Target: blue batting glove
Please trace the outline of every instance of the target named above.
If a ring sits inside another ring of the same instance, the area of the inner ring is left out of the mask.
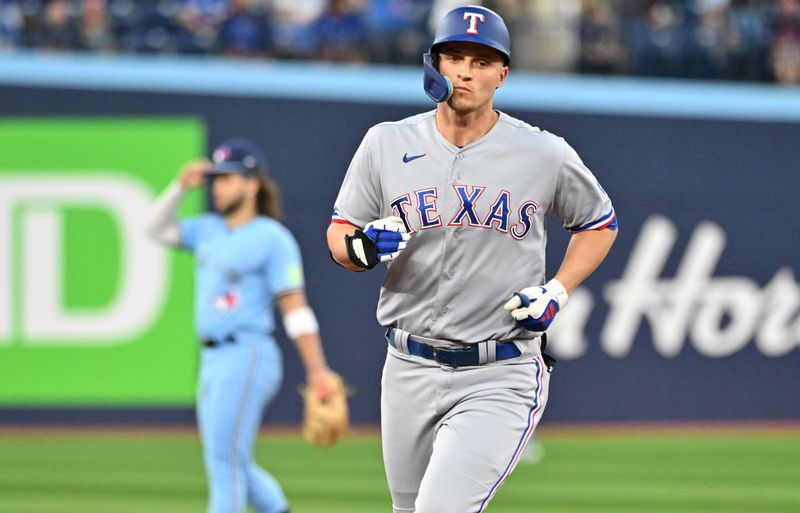
[[[380,263],[390,261],[397,257],[402,250],[406,247],[406,242],[410,237],[401,218],[393,216],[371,222],[367,224],[363,232],[370,239],[374,242],[377,249],[377,257]]]

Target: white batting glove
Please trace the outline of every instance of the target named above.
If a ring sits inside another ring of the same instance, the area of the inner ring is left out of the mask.
[[[568,295],[564,286],[557,279],[552,279],[543,286],[525,288],[518,292],[504,305],[504,309],[509,312],[518,324],[529,331],[540,332],[545,332],[554,319],[557,312],[567,304]]]
[[[401,218],[392,216],[368,223],[363,231],[358,230],[351,236],[346,236],[345,240],[349,256],[352,262],[361,267],[371,269],[381,262],[387,262],[395,259],[406,246],[406,242],[410,237]]]

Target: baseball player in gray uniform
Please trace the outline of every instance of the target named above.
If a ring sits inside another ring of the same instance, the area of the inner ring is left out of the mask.
[[[616,236],[616,215],[609,197],[574,151],[563,139],[493,109],[493,93],[506,82],[510,57],[509,33],[502,19],[491,10],[470,5],[452,10],[439,23],[430,52],[424,55],[424,89],[438,103],[437,109],[396,122],[382,123],[368,130],[350,165],[335,204],[327,239],[334,261],[349,269],[361,272],[383,262],[388,268],[381,289],[376,318],[386,329],[388,349],[382,380],[382,433],[384,461],[395,513],[463,513],[484,511],[518,461],[546,406],[552,360],[543,355],[545,332],[571,291],[602,263]],[[572,234],[559,270],[548,282],[545,276],[545,215],[557,217]]]

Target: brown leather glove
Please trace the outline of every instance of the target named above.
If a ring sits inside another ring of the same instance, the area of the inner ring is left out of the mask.
[[[301,390],[305,406],[304,412],[303,435],[305,439],[317,446],[329,446],[335,443],[347,432],[349,423],[349,415],[347,401],[347,389],[340,375],[332,371],[329,385],[330,391],[324,399],[320,397],[308,385]]]

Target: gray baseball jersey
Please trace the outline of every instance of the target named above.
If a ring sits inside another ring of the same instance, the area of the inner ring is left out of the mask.
[[[335,204],[332,222],[347,222],[362,228],[369,222],[392,215],[401,217],[412,236],[405,250],[390,264],[381,289],[377,315],[380,325],[395,327],[420,336],[471,343],[482,341],[534,338],[534,334],[519,327],[502,307],[515,291],[545,282],[545,214],[557,216],[568,230],[578,231],[615,226],[616,216],[609,197],[572,148],[563,139],[500,112],[497,124],[483,137],[461,148],[449,143],[436,128],[435,110],[395,122],[382,123],[369,129],[351,163]]]
[[[540,351],[536,334],[518,327],[503,305],[516,290],[545,283],[545,214],[560,218],[567,229],[577,231],[616,226],[616,215],[606,194],[566,141],[502,113],[494,127],[483,137],[461,148],[450,144],[437,129],[434,110],[395,123],[382,123],[370,129],[352,160],[335,205],[333,221],[362,226],[382,217],[399,216],[412,237],[386,272],[378,306],[378,322],[393,329],[382,379],[381,419],[384,461],[395,513],[481,513],[515,467],[546,406],[550,376]],[[471,342],[486,359],[483,365],[451,366],[438,364],[409,349],[412,337],[445,346]],[[490,354],[502,340],[514,340],[520,356],[491,360]]]

